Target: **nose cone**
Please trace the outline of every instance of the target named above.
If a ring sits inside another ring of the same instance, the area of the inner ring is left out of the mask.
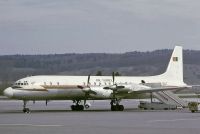
[[[5,89],[3,93],[4,93],[4,95],[10,98],[13,97],[13,89],[11,87],[7,87],[9,88]]]

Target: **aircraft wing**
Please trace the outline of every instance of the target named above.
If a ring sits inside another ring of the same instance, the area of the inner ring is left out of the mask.
[[[152,87],[141,89],[136,91],[132,91],[135,93],[149,93],[162,91],[171,90],[182,90],[187,88],[191,88],[188,86],[184,86],[180,87],[174,86],[165,86],[161,87]]]
[[[130,84],[132,85],[127,85],[121,86],[123,85],[119,86],[116,86],[116,88],[107,88],[115,91],[116,91],[116,92],[119,96],[120,94],[139,93],[149,93],[162,91],[171,90],[181,90],[190,88],[192,87],[187,85],[185,86],[163,86],[159,85],[161,86],[155,86],[154,84],[154,86],[139,84]],[[106,87],[105,89],[107,89]],[[121,88],[118,88],[119,87]]]

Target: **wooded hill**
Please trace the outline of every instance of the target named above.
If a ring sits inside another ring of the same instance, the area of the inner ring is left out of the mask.
[[[137,75],[135,76],[144,75],[152,75],[159,74],[165,71],[171,55],[172,50],[158,50],[150,52],[136,52],[138,51],[124,53],[120,54],[98,53],[76,54],[61,54],[39,55],[12,55],[0,56],[0,82],[4,84],[9,83],[21,78],[32,75],[87,75],[89,74],[96,75],[97,71],[101,71],[103,75],[111,75],[112,72],[115,71],[119,72],[121,75]],[[187,84],[200,84],[200,51],[184,50],[184,78]]]

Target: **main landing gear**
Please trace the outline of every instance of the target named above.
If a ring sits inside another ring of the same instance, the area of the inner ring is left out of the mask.
[[[30,113],[30,109],[28,108],[26,108],[27,101],[25,99],[23,102],[23,112],[26,113]]]
[[[84,106],[79,104],[81,103],[80,102],[82,101],[78,100],[77,100],[72,101],[76,104],[75,105],[71,105],[72,112],[73,111],[83,111],[84,110]]]
[[[111,100],[111,104],[110,102],[111,106],[111,111],[123,111],[124,110],[124,106],[123,105],[119,105],[119,104],[121,100],[119,99],[115,99]]]

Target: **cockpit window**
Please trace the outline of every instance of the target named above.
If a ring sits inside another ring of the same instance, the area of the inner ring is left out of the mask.
[[[28,85],[28,82],[20,83],[21,82],[17,82],[12,85],[14,85],[18,86],[23,85]]]

